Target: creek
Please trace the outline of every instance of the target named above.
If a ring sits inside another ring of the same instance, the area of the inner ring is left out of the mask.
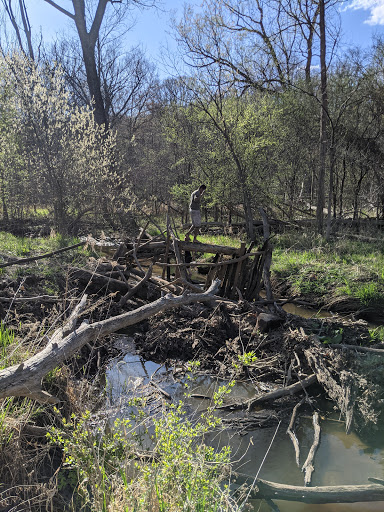
[[[330,401],[325,401],[320,421],[321,427],[321,439],[314,461],[315,471],[312,478],[312,486],[321,485],[362,484],[368,483],[368,477],[384,478],[384,437],[379,435],[362,440],[356,432],[346,435],[344,422],[340,420]],[[283,421],[278,427],[277,422],[274,426],[247,431],[240,434],[234,430],[225,429],[213,442],[217,446],[231,445],[233,459],[239,461],[235,470],[250,477],[247,481],[251,483],[256,474],[264,480],[293,485],[304,485],[303,472],[296,466],[293,446],[286,432],[287,426]],[[124,405],[124,398],[131,392],[149,382],[151,378],[176,401],[183,400],[194,413],[207,408],[207,400],[184,397],[184,379],[177,381],[166,368],[151,361],[145,361],[137,354],[132,340],[125,335],[116,336],[116,343],[126,348],[125,357],[113,361],[109,366],[106,373],[108,405],[111,409],[111,421],[118,416],[123,417],[129,414],[129,407]],[[384,510],[384,502],[344,504],[315,505],[296,502],[275,501],[281,512],[371,512]],[[301,452],[301,464],[303,464],[313,441],[313,431],[311,414],[299,415],[296,430]],[[202,375],[193,378],[192,393],[211,396],[222,381]],[[248,398],[254,395],[256,389],[250,382],[238,382],[231,392],[231,398]],[[263,501],[251,500],[253,512],[269,512],[271,508]],[[234,412],[225,412],[224,418],[234,418]],[[271,440],[276,435],[270,448]]]
[[[369,439],[363,439],[355,432],[346,435],[344,422],[340,420],[332,402],[324,400],[323,409],[320,420],[321,432],[320,444],[314,460],[315,471],[312,477],[312,486],[330,485],[367,484],[369,476],[384,479],[384,437],[378,433]],[[248,477],[247,482],[251,483],[256,475],[261,478],[269,481],[292,485],[304,485],[304,475],[296,465],[293,445],[286,432],[287,424],[283,422],[278,426],[276,421],[274,426],[245,431],[240,434],[235,430],[226,429],[213,442],[215,446],[231,445],[233,459],[239,461],[235,470]],[[125,397],[147,383],[156,372],[154,380],[174,401],[183,400],[192,414],[207,408],[207,400],[192,398],[184,399],[184,381],[175,379],[166,368],[151,361],[145,361],[137,354],[132,340],[125,336],[119,336],[117,342],[124,346],[125,356],[112,362],[106,371],[108,405],[111,420],[129,415],[130,410]],[[275,501],[281,512],[363,512],[384,511],[384,502],[316,505],[284,501]],[[296,434],[300,445],[302,466],[306,458],[313,441],[313,428],[311,414],[298,416]],[[222,381],[202,375],[195,378],[192,393],[211,397]],[[306,318],[316,317],[321,318],[334,316],[326,311],[317,311],[306,307],[287,304],[282,307],[288,313]],[[255,387],[249,382],[238,382],[231,391],[231,398],[251,398],[255,393]],[[251,500],[253,512],[267,512],[271,510],[265,501]],[[205,280],[198,274],[197,269],[193,269],[193,280],[197,282]],[[154,273],[161,276],[162,268],[155,266]],[[235,418],[235,412],[225,413],[225,418]]]

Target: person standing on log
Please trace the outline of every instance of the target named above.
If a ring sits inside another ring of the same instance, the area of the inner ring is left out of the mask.
[[[206,189],[206,185],[202,184],[200,187],[191,194],[190,203],[189,207],[192,225],[185,235],[185,241],[191,241],[189,236],[193,231],[194,235],[193,242],[197,242],[197,237],[200,233],[201,219],[201,213],[200,209],[201,199],[204,194]]]

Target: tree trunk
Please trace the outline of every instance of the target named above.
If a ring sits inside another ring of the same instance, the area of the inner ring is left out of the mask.
[[[85,0],[72,0],[74,14],[68,11],[53,0],[44,0],[49,4],[71,19],[75,23],[81,45],[90,98],[94,108],[94,117],[97,124],[102,125],[108,128],[107,118],[104,101],[101,91],[100,77],[97,68],[95,53],[96,45],[107,5],[110,0],[98,0],[93,20],[89,22],[90,28],[87,32],[87,16]]]
[[[333,139],[329,150],[330,156],[330,162],[329,185],[328,206],[327,219],[326,238],[328,241],[331,233],[332,213],[332,205],[334,193],[334,168],[336,159],[334,143]]]
[[[327,85],[326,52],[325,10],[325,0],[319,0],[320,16],[319,15],[320,27],[320,55],[321,77],[321,96],[320,119],[320,149],[319,166],[318,185],[317,208],[316,214],[317,222],[317,230],[319,234],[323,233],[325,199],[325,173],[327,150],[327,124],[328,108]]]

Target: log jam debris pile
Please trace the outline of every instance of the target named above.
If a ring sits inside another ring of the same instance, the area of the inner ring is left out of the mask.
[[[263,264],[270,249],[266,243],[259,252],[243,246],[237,251],[228,252],[226,247],[211,246],[209,250],[214,256],[203,283],[194,283],[189,272],[195,262],[186,256],[191,252],[207,252],[207,246],[182,242],[175,237],[159,242],[141,234],[135,242],[121,244],[112,258],[90,259],[86,268],[74,267],[67,269],[66,291],[71,297],[70,304],[58,301],[57,297],[43,297],[41,304],[55,312],[73,309],[68,318],[50,334],[41,337],[29,359],[0,370],[0,398],[12,396],[27,396],[42,402],[57,403],[57,398],[51,390],[43,389],[42,380],[48,372],[67,361],[77,352],[100,355],[100,346],[104,348],[103,357],[108,358],[108,342],[110,335],[122,329],[133,337],[137,351],[146,359],[175,366],[192,361],[199,361],[199,371],[223,378],[254,382],[255,396],[242,401],[229,399],[220,407],[234,413],[230,426],[241,429],[269,425],[285,419],[289,425],[288,432],[295,446],[294,423],[301,405],[314,414],[314,431],[318,429],[318,398],[324,392],[337,405],[345,421],[347,433],[353,428],[362,431],[383,426],[382,407],[384,400],[383,364],[384,346],[371,346],[368,326],[365,322],[348,319],[306,319],[286,313],[275,301],[261,299],[259,293],[268,275]],[[18,295],[7,312],[10,321],[18,322],[25,314],[32,326],[31,316],[37,296],[24,296],[21,303]],[[308,460],[304,484],[309,485],[313,469],[312,460]],[[9,288],[3,280],[3,299],[11,299]],[[269,497],[268,483],[260,482],[260,492]],[[162,273],[155,275],[154,268],[159,262]],[[268,404],[267,412],[254,410]],[[230,257],[228,264],[222,256],[227,252]],[[172,275],[170,257],[175,257]],[[243,410],[242,417],[234,414]],[[317,449],[313,444],[313,458]]]

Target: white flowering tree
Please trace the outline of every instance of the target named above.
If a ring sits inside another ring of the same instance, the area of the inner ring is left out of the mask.
[[[118,166],[115,136],[111,131],[106,132],[104,127],[95,123],[92,110],[88,107],[79,107],[72,104],[60,68],[40,68],[18,54],[4,58],[10,72],[4,82],[4,87],[13,86],[14,93],[11,98],[14,115],[12,131],[17,134],[23,158],[27,165],[28,179],[39,195],[39,201],[52,209],[56,228],[61,232],[67,232],[73,223],[94,207],[94,198],[99,197],[98,203],[121,184],[117,171]]]

